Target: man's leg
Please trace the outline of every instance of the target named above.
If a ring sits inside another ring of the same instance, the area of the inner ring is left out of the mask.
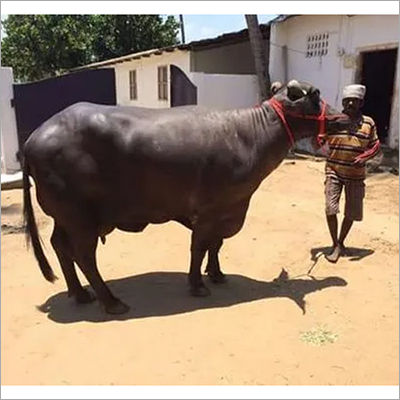
[[[338,222],[336,214],[332,215],[326,215],[327,222],[329,230],[332,240],[332,246],[333,248],[337,245],[338,241]]]
[[[361,221],[363,217],[363,201],[365,194],[365,185],[363,181],[346,181],[345,185],[345,216],[342,224],[338,241],[332,253],[325,258],[332,262],[336,262],[345,251],[344,242],[352,226],[354,221]]]
[[[339,244],[344,251],[344,242],[352,226],[354,221],[361,221],[363,218],[363,200],[365,196],[365,186],[364,181],[350,181],[345,183],[345,194],[346,198],[345,209],[345,217],[342,223],[340,235],[338,240]]]
[[[336,242],[334,242],[333,249],[332,253],[326,256],[326,259],[331,262],[336,263],[340,257],[344,254],[345,250],[344,241],[348,233],[349,232],[353,222],[353,220],[347,217],[346,216],[343,220],[340,233],[339,239],[336,239]],[[337,229],[337,221],[336,216],[335,214],[335,219],[336,227]],[[329,225],[329,220],[328,223]]]
[[[330,254],[326,256],[327,260],[332,262],[336,262],[340,256],[341,250],[339,245],[338,234],[338,226],[337,213],[339,213],[339,205],[340,197],[343,185],[337,178],[331,176],[327,176],[325,183],[326,216],[328,226],[329,230],[332,240],[332,250]]]
[[[345,247],[344,244],[344,240],[345,240],[351,228],[354,220],[348,217],[346,215],[342,223],[341,230],[338,242],[339,242],[339,246],[340,244],[344,250]]]

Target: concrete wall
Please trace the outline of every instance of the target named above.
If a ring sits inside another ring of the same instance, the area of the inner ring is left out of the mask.
[[[254,61],[249,40],[239,43],[200,50],[198,49],[191,52],[191,72],[201,72],[213,74],[255,74],[255,70]]]
[[[319,88],[324,98],[332,105],[337,108],[341,109],[341,89],[346,85],[357,82],[360,67],[359,56],[362,51],[369,51],[377,49],[398,48],[399,36],[399,21],[397,15],[384,15],[380,16],[368,15],[363,16],[359,15],[352,16],[342,15],[305,15],[290,18],[280,23],[274,23],[271,28],[270,69],[271,81],[278,80],[284,81],[292,79],[296,79],[310,82]],[[329,46],[327,55],[320,57],[305,58],[307,34],[329,32]],[[398,134],[399,128],[398,107],[399,75],[397,74],[392,108],[391,125],[388,145],[398,147]],[[287,46],[287,64],[285,67],[285,58],[283,46]]]
[[[13,99],[13,75],[12,68],[6,67],[0,67],[0,111],[1,133],[1,173],[11,174],[20,170],[20,165],[16,157],[16,154],[19,148],[18,143],[17,128],[14,108],[11,105],[11,99]]]
[[[190,59],[189,52],[180,50],[176,50],[172,52],[163,52],[162,55],[152,55],[149,57],[143,57],[139,59],[121,63],[114,66],[116,73],[116,86],[117,104],[124,105],[141,106],[157,108],[161,108],[170,107],[170,93],[168,93],[168,100],[158,100],[158,66],[174,64],[181,68],[185,73],[189,73],[190,67]],[[129,95],[129,71],[136,69],[137,81],[137,90],[138,96],[137,100],[130,100]],[[168,67],[168,90],[170,90],[170,72]]]
[[[234,75],[216,74],[192,73],[188,75],[192,81],[198,88],[198,105],[223,109],[249,107],[254,106],[257,102],[258,94],[257,79],[255,75]]]

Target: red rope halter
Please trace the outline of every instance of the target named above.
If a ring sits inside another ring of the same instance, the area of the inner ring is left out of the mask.
[[[319,131],[317,136],[317,140],[320,147],[322,146],[321,137],[325,131],[326,111],[326,102],[323,100],[321,100],[321,111],[318,116],[314,115],[304,115],[286,110],[286,114],[297,118],[315,120],[319,121]],[[274,98],[270,98],[267,102],[274,110],[280,118],[285,128],[288,135],[291,146],[293,147],[295,143],[294,136],[291,130],[285,117],[285,111],[282,103]]]

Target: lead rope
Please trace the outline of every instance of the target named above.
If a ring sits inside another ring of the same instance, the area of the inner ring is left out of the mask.
[[[325,132],[326,110],[326,102],[323,100],[321,100],[321,111],[318,116],[310,115],[303,115],[296,113],[291,112],[287,112],[287,114],[298,118],[305,119],[310,119],[319,121],[319,131],[316,137],[318,144],[325,156],[327,156],[327,152],[323,147],[322,138]],[[288,135],[291,147],[294,147],[295,142],[293,134],[286,120],[282,104],[274,98],[270,98],[267,102],[274,110],[277,114],[281,120],[283,124]]]
[[[295,142],[294,137],[292,133],[284,115],[283,109],[283,105],[278,101],[274,98],[272,98],[266,102],[268,102],[268,103],[274,110],[280,118],[285,128],[288,135],[291,147],[294,147]]]

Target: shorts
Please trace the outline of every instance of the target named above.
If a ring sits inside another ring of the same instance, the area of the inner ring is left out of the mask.
[[[344,180],[331,175],[326,175],[325,186],[326,216],[335,215],[339,213],[339,206],[341,193],[344,185],[345,191],[345,217],[355,221],[361,221],[363,218],[363,201],[365,194],[365,184],[363,180]]]

